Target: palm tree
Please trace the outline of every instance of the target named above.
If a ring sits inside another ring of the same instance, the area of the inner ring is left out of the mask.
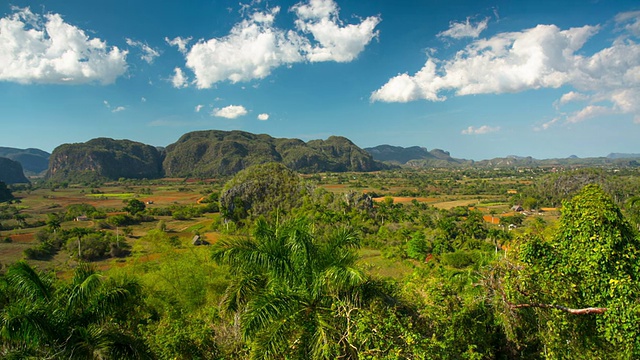
[[[7,357],[31,356],[41,358],[106,359],[133,359],[149,357],[145,346],[131,334],[130,330],[123,325],[132,313],[140,294],[140,287],[137,282],[129,280],[118,281],[105,279],[86,264],[80,264],[76,270],[71,283],[57,286],[52,278],[35,272],[28,264],[21,262],[10,267],[2,281],[2,298],[0,302],[0,338],[2,342],[0,355]]]
[[[57,214],[51,213],[53,214],[48,214],[48,217],[46,223],[48,229],[54,233],[61,228],[61,224],[62,222],[60,216]]]
[[[229,312],[239,312],[241,333],[250,346],[252,358],[280,358],[284,357],[308,359],[346,357],[357,358],[357,352],[351,341],[350,312],[365,303],[379,287],[354,265],[357,258],[355,250],[359,244],[352,231],[340,230],[327,239],[320,240],[314,237],[305,221],[298,219],[280,225],[270,226],[263,220],[257,221],[252,238],[235,238],[218,242],[213,252],[213,257],[218,263],[227,265],[234,276],[226,291],[222,306]]]

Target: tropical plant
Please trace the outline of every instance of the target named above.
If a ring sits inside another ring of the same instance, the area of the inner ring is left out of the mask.
[[[232,238],[218,242],[213,252],[213,259],[228,266],[233,278],[225,293],[223,304],[225,311],[240,313],[241,336],[250,346],[251,358],[285,358],[307,359],[330,358],[357,358],[357,350],[352,344],[353,316],[378,288],[356,265],[358,240],[350,230],[338,230],[331,236],[325,239],[316,238],[304,220],[296,219],[283,224],[269,225],[265,220],[257,220],[252,238]]]
[[[605,358],[613,354],[618,358],[638,358],[640,354],[640,304],[640,290],[638,258],[640,254],[640,239],[611,198],[598,185],[588,185],[570,201],[564,203],[558,232],[550,242],[534,235],[520,246],[514,263],[509,261],[505,277],[506,290],[502,298],[509,313],[536,319],[538,330],[538,340],[543,344],[546,356],[554,358]]]
[[[70,283],[61,284],[52,277],[37,272],[26,263],[20,262],[10,267],[1,281],[0,318],[0,337],[2,341],[0,352],[3,358],[22,358],[27,357],[42,358],[105,359],[133,359],[150,357],[144,344],[133,335],[134,329],[128,327],[141,293],[139,283],[128,279],[116,280],[112,279],[106,280],[87,265],[82,263],[78,266]]]

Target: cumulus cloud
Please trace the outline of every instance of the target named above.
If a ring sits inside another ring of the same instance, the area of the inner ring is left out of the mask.
[[[140,58],[150,64],[153,63],[154,59],[161,55],[158,51],[152,48],[147,44],[139,41],[135,41],[131,39],[126,38],[127,45],[140,49],[142,53],[141,52]]]
[[[330,61],[343,62],[348,62],[353,60],[363,51],[365,46],[375,37],[379,34],[374,29],[382,19],[376,16],[366,18],[358,24],[342,25],[338,17],[339,10],[337,4],[332,0],[311,0],[306,4],[297,4],[291,9],[299,17],[295,22],[296,27],[305,34],[311,34],[317,43],[307,48],[307,59],[312,62]]]
[[[127,109],[123,106],[119,106],[115,108],[111,111],[114,113],[120,112],[125,110]]]
[[[200,112],[201,110],[204,106],[200,104],[198,105],[196,105],[195,110],[195,112]]]
[[[99,38],[89,38],[82,29],[65,22],[60,14],[37,15],[31,12],[29,8],[14,9],[14,13],[0,19],[0,81],[8,81],[26,84],[34,83],[57,84],[76,84],[93,83],[108,84],[112,83],[127,71],[126,52],[114,46],[110,47]]]
[[[470,22],[472,21],[468,17],[465,22],[451,22],[448,30],[440,32],[436,35],[439,37],[448,37],[456,39],[459,39],[467,37],[475,38],[479,37],[480,33],[485,30],[488,26],[488,18],[474,24]]]
[[[459,96],[478,94],[512,93],[535,89],[547,88],[572,87],[576,90],[571,90],[554,103],[557,108],[570,102],[587,102],[584,108],[573,113],[560,114],[565,123],[576,123],[590,118],[616,114],[630,114],[637,118],[640,114],[640,105],[636,105],[640,89],[640,44],[633,40],[636,22],[640,22],[640,13],[623,13],[616,18],[623,33],[611,41],[610,45],[590,55],[584,55],[581,50],[586,42],[595,34],[602,30],[600,26],[587,26],[565,29],[552,25],[541,25],[520,31],[497,34],[489,38],[475,40],[450,58],[443,60],[430,56],[423,67],[413,75],[406,73],[397,75],[371,94],[371,101],[396,102],[405,102],[423,99],[431,101],[445,101],[450,95]],[[544,129],[559,121],[552,121]]]
[[[273,69],[282,65],[301,61],[302,57],[298,49],[302,39],[296,34],[291,32],[287,33],[276,29],[272,26],[275,16],[279,12],[279,8],[273,8],[270,13],[255,13],[249,18],[234,26],[230,34],[222,38],[199,42],[192,46],[186,56],[186,66],[195,73],[197,88],[210,88],[214,83],[225,80],[229,80],[233,83],[263,78],[270,74]]]
[[[268,120],[270,116],[268,116],[270,115],[266,113],[262,113],[257,116],[258,121],[259,120],[264,121]]]
[[[171,80],[172,84],[175,88],[184,88],[188,86],[188,81],[181,68],[177,67],[174,70],[174,74]]]
[[[496,132],[500,130],[500,127],[492,127],[485,125],[484,125],[477,128],[476,127],[470,126],[467,128],[462,130],[461,133],[465,135],[481,135],[493,132]]]
[[[173,46],[177,46],[179,51],[184,54],[186,54],[187,50],[187,45],[192,39],[192,37],[185,38],[177,37],[173,39],[169,39],[168,37],[165,37],[165,41],[170,45]]]
[[[218,117],[222,117],[230,119],[234,119],[238,117],[246,115],[248,112],[243,106],[239,105],[230,105],[223,108],[215,108],[212,113],[212,115]]]
[[[339,18],[339,10],[334,0],[311,0],[294,5],[290,10],[296,15],[295,30],[286,30],[276,27],[274,22],[281,9],[277,6],[264,11],[256,11],[234,26],[227,36],[197,42],[187,52],[185,40],[178,38],[171,40],[165,39],[171,44],[185,50],[186,65],[195,75],[195,83],[198,88],[209,88],[215,83],[222,81],[239,82],[265,78],[276,68],[301,62],[333,61],[342,62],[352,61],[378,33],[375,28],[380,21],[380,17],[369,17],[356,24],[343,24]]]

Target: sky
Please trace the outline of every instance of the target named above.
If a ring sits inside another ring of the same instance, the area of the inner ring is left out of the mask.
[[[386,144],[405,147],[416,146],[449,151],[453,157],[479,160],[514,155],[547,158],[607,156],[611,152],[640,154],[640,1],[612,0],[495,1],[475,0],[256,0],[160,1],[138,0],[51,0],[45,1],[0,0],[0,146],[41,149],[50,152],[60,144],[83,142],[99,137],[133,140],[156,146],[167,146],[187,132],[199,130],[238,130],[304,140],[325,139],[332,135],[345,136],[362,148]]]

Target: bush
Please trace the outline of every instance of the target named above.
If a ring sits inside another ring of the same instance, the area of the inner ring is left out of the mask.
[[[473,264],[479,263],[481,260],[481,254],[477,251],[466,251],[461,250],[449,253],[442,254],[442,263],[449,266],[459,269],[465,268]]]

